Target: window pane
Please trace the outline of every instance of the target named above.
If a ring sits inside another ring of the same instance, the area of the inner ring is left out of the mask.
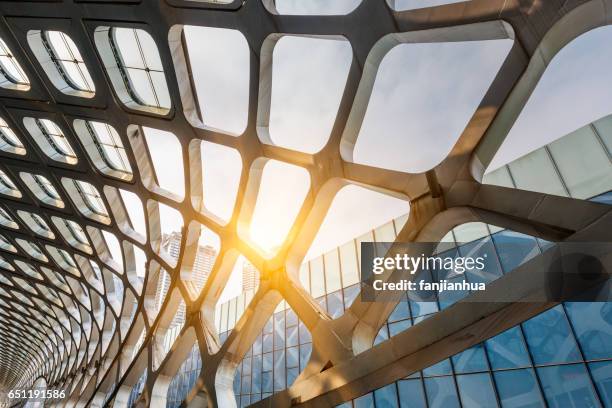
[[[26,75],[12,53],[10,51],[6,43],[0,38],[0,62],[2,74],[6,77],[6,79],[14,83],[23,84],[29,84],[29,81]]]
[[[451,364],[449,359],[445,359],[423,370],[423,376],[430,376],[447,375],[452,374]]]
[[[437,377],[435,378],[427,378],[424,380],[428,403],[430,408],[460,408],[460,406],[454,383],[451,377]]]
[[[530,369],[523,369],[519,370],[512,370],[495,372],[494,376],[500,400],[503,408],[534,408],[543,406],[543,402],[536,381],[533,371]]]
[[[508,165],[517,188],[522,189],[563,196],[567,196],[560,179],[546,150],[544,148],[540,148],[512,162]],[[533,177],[534,174],[538,174],[538,177]]]
[[[495,244],[504,273],[510,272],[522,264],[540,253],[536,240],[528,235],[506,230],[491,235]]]
[[[584,364],[575,364],[573,365],[567,365],[543,367],[537,369],[545,396],[547,402],[550,408],[583,407],[595,407],[599,406],[594,390],[587,374]]]
[[[603,403],[607,407],[612,407],[612,362],[608,361],[604,362],[589,363],[589,366],[593,379],[596,385]]]
[[[81,55],[75,43],[69,36],[62,32],[56,31],[48,31],[45,33],[49,48],[50,56],[55,65],[66,81],[67,84],[76,90],[91,92],[95,90],[92,79]]]
[[[89,121],[87,124],[89,130],[101,154],[100,154],[107,166],[114,170],[131,173],[131,168],[128,161],[124,146],[115,128],[105,123]]]
[[[586,199],[604,191],[612,190],[612,164],[606,151],[599,140],[592,127],[586,126],[566,136],[555,141],[549,145],[549,150],[572,197]]]
[[[374,391],[375,403],[377,408],[387,408],[398,407],[396,384],[393,383]]]
[[[48,143],[54,150],[59,155],[67,157],[76,157],[73,149],[61,130],[53,121],[46,119],[37,119],[36,123]]]
[[[520,328],[514,327],[486,341],[486,348],[492,370],[510,368],[525,367],[530,365],[529,358],[521,333]]]
[[[470,374],[468,375],[461,375],[457,376],[457,383],[462,403],[466,407],[492,408],[498,406],[496,400],[491,379],[489,374]]]
[[[594,302],[590,303],[576,302],[569,302],[565,304],[568,316],[574,328],[576,335],[586,359],[612,358],[612,304],[607,302]]]
[[[170,108],[170,99],[166,81],[158,50],[154,40],[145,30],[116,27],[110,31],[110,41],[115,45],[112,49],[118,62],[119,68],[124,76],[124,85],[128,93],[137,104],[147,107],[164,108]]]
[[[337,250],[332,250],[324,255],[326,289],[327,293],[336,291],[341,289],[342,285],[340,277],[340,272],[339,265],[338,254]]]
[[[374,408],[374,402],[373,398],[372,393],[371,393],[364,395],[354,400],[353,403],[355,408]]]
[[[311,283],[311,295],[316,298],[325,294],[325,282],[323,274],[323,261],[321,256],[310,261],[310,265],[311,277],[310,281]]]
[[[526,339],[536,364],[541,364],[565,362],[580,361],[580,356],[561,305],[556,307],[533,318],[523,323]]]
[[[497,259],[497,254],[490,237],[487,237],[480,240],[462,245],[459,249],[461,256],[474,258],[483,257],[486,259],[486,267],[481,272],[476,268],[466,269],[465,275],[466,274],[469,282],[480,282],[487,283],[496,279],[502,275],[501,268]]]
[[[358,283],[360,278],[357,263],[357,255],[355,249],[355,244],[353,240],[345,244],[340,247],[340,260],[341,264],[343,285],[345,286],[352,285]]]
[[[485,355],[482,344],[479,344],[453,356],[452,359],[456,373],[462,373],[482,371],[486,371],[488,368]]]
[[[417,380],[401,380],[397,382],[399,393],[400,406],[403,408],[426,408],[423,390],[420,380],[416,379]]]

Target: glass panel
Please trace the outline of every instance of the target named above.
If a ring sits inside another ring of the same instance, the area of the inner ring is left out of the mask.
[[[401,380],[397,382],[398,387],[400,404],[401,408],[426,408],[426,404],[425,399],[423,388],[420,380],[416,379],[417,380]]]
[[[334,250],[329,252],[324,255],[325,272],[326,292],[328,293],[336,291],[342,288],[342,284],[340,276],[339,262],[338,257],[338,250]]]
[[[105,123],[91,121],[87,121],[86,125],[100,153],[100,155],[108,167],[114,170],[131,173],[131,169],[124,146],[115,128]]]
[[[566,365],[543,367],[536,369],[540,379],[547,403],[550,408],[583,407],[596,407],[600,406],[586,371],[586,367],[582,364],[576,364],[572,365]]]
[[[336,318],[340,316],[344,313],[344,308],[342,295],[342,291],[338,290],[338,291],[328,294],[327,297],[328,313],[332,318]]]
[[[612,303],[604,302],[594,302],[590,303],[576,302],[567,302],[565,305],[568,316],[571,322],[585,358],[590,360],[593,359],[608,358],[612,357]]]
[[[125,190],[119,190],[121,197],[127,212],[132,229],[146,238],[147,235],[145,218],[144,213],[142,202],[135,193]]]
[[[322,257],[313,259],[310,263],[310,271],[311,279],[310,277],[311,287],[311,294],[314,298],[318,298],[326,293],[325,286],[325,281],[323,271],[323,261]]]
[[[83,229],[76,222],[69,220],[61,219],[64,224],[73,237],[77,242],[81,244],[88,245],[87,237]]]
[[[456,373],[464,373],[484,371],[488,370],[486,358],[482,344],[479,344],[461,352],[452,357],[452,360],[454,367]]]
[[[0,71],[3,76],[9,81],[18,84],[29,84],[29,80],[18,62],[4,41],[0,38]]]
[[[428,403],[430,408],[460,408],[459,401],[454,383],[452,377],[436,377],[434,378],[425,378],[424,380]]]
[[[112,48],[119,55],[115,56],[121,61],[120,68],[124,74],[125,85],[132,98],[140,105],[166,109],[170,107],[170,101],[164,73],[156,44],[152,38],[146,31],[138,29],[115,27],[110,32],[111,40],[116,46]]]
[[[472,268],[466,268],[465,274],[470,282],[482,282],[487,283],[499,278],[502,274],[501,268],[497,258],[496,252],[491,239],[488,237],[481,240],[463,245],[458,248],[462,257],[471,257],[473,258],[482,257],[486,259],[486,268],[482,270],[478,270],[476,267]]]
[[[398,303],[394,310],[390,315],[388,319],[389,322],[393,322],[402,320],[406,319],[410,317],[410,312],[407,299],[405,294]]]
[[[557,306],[523,323],[526,340],[533,357],[534,363],[541,364],[579,361],[581,359],[564,312],[562,306]]]
[[[462,224],[456,227],[452,230],[454,235],[457,242],[462,244],[467,243],[480,239],[489,235],[489,231],[486,224],[479,222],[470,222],[468,223]]]
[[[67,84],[76,90],[91,92],[95,91],[92,79],[81,55],[76,45],[70,37],[63,32],[55,31],[46,31],[43,40],[48,49],[51,58],[55,65],[66,81]]]
[[[35,181],[41,190],[50,198],[54,200],[59,200],[60,197],[57,191],[51,182],[45,177],[41,175],[34,175],[33,177]]]
[[[508,165],[517,188],[556,195],[567,196],[565,189],[546,149],[542,148],[530,153],[508,164]],[[538,174],[538,177],[533,177],[534,174]]]
[[[12,129],[8,125],[4,119],[0,118],[0,148],[4,151],[9,151],[13,152],[12,148],[23,148],[23,145]]]
[[[449,359],[445,359],[431,366],[424,369],[422,374],[427,377],[427,376],[431,376],[448,375],[452,374],[452,369],[451,364]]]
[[[543,406],[543,401],[539,391],[535,376],[531,369],[522,369],[520,370],[512,370],[495,372],[494,377],[498,392],[501,404],[503,408],[534,408]]]
[[[364,395],[354,400],[353,403],[354,408],[374,408],[374,402],[372,393],[371,393]]]
[[[355,244],[352,240],[347,243],[343,245],[339,248],[340,254],[340,259],[343,285],[346,287],[357,283],[360,281],[360,277],[357,262],[357,255],[355,249]]]
[[[77,180],[73,180],[75,186],[84,203],[90,211],[96,214],[104,216],[108,216],[107,210],[101,197],[99,193],[95,187],[89,183]]]
[[[525,367],[530,365],[529,356],[522,337],[521,331],[519,327],[514,327],[490,339],[485,342],[487,352],[491,366],[493,370],[510,368]]]
[[[605,191],[612,189],[612,163],[606,151],[591,127],[587,126],[557,140],[549,145],[549,150],[572,197],[586,199]]]
[[[590,363],[589,366],[591,374],[599,392],[599,395],[605,407],[612,407],[612,361],[607,361],[605,362],[600,362]]]
[[[612,154],[612,114],[605,117],[594,122],[593,123],[595,130],[601,139],[607,151]]]
[[[498,406],[495,395],[490,375],[486,373],[478,374],[458,375],[456,379],[462,403],[466,407],[493,408]]]
[[[484,174],[482,181],[483,184],[498,185],[498,186],[507,187],[511,188],[516,187],[509,172],[509,168],[505,165],[493,171]]]
[[[47,119],[37,119],[36,124],[48,143],[55,151],[58,154],[65,157],[75,158],[76,155],[61,129],[52,121]]]
[[[536,240],[533,237],[513,231],[505,230],[492,235],[493,241],[497,249],[501,265],[503,269],[504,273],[510,272],[522,264],[526,262],[540,253]]]
[[[376,407],[399,407],[398,403],[396,386],[395,382],[384,387],[378,389],[374,391],[374,395]]]
[[[17,188],[10,178],[8,177],[4,171],[0,170],[0,192],[4,194],[18,192]]]

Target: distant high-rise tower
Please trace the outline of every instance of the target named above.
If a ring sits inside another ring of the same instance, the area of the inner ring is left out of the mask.
[[[217,255],[217,250],[211,246],[207,245],[198,247],[192,274],[192,282],[198,291],[202,289],[208,279]],[[162,242],[162,247],[173,259],[177,260],[180,252],[181,237],[181,233],[177,232],[173,232],[163,237]],[[156,292],[156,306],[160,307],[168,291],[170,283],[170,277],[167,273],[160,276]],[[185,319],[185,306],[181,305],[173,321],[173,326],[182,325]]]
[[[169,289],[171,278],[170,280],[170,275],[166,272],[160,269],[158,281],[156,289],[155,298],[155,306],[157,310],[161,310],[160,309],[165,298],[165,296]]]
[[[162,236],[162,248],[170,255],[173,260],[178,260],[180,251],[181,237],[181,232],[172,232],[171,234]],[[160,307],[164,301],[169,288],[171,279],[169,273],[162,273],[160,270],[160,275],[156,292],[156,306]],[[170,326],[171,328],[177,326],[182,326],[185,320],[185,308],[184,304],[181,304]]]
[[[242,270],[242,291],[244,292],[255,289],[258,286],[259,274],[258,270],[249,262],[245,259],[243,263]]]
[[[199,246],[196,256],[193,268],[192,281],[198,290],[201,290],[209,277],[213,266],[217,256],[217,250],[211,246],[208,245],[204,246]]]

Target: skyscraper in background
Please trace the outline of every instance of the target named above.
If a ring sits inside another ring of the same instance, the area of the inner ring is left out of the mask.
[[[192,274],[192,281],[198,290],[199,291],[203,288],[211,272],[217,256],[217,250],[209,245],[204,246],[199,246],[197,252]]]
[[[204,246],[199,246],[197,252],[193,268],[191,281],[198,292],[203,288],[210,274],[217,256],[217,250],[209,245]],[[163,237],[162,243],[162,247],[173,259],[178,260],[181,242],[181,232],[173,232]],[[167,274],[161,274],[158,283],[156,291],[156,308],[160,308],[169,289],[170,283],[170,276]],[[183,324],[185,320],[185,305],[181,304],[172,322],[172,326],[179,326]]]
[[[242,293],[250,290],[254,290],[258,285],[259,277],[259,273],[257,269],[248,261],[244,260],[242,267]]]

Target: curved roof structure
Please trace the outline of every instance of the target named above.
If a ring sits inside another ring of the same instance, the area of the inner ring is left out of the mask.
[[[363,0],[326,16],[284,14],[279,1],[129,0],[0,1],[0,280],[0,390],[28,389],[42,376],[50,389],[65,389],[65,397],[52,400],[58,406],[127,406],[131,390],[141,380],[140,406],[165,406],[167,386],[196,343],[203,367],[185,402],[189,406],[235,406],[232,386],[235,370],[278,305],[285,300],[312,335],[312,357],[293,385],[258,403],[267,406],[332,406],[408,375],[505,330],[555,305],[523,302],[540,273],[536,263],[526,265],[522,274],[509,274],[490,291],[502,293],[512,284],[512,302],[484,304],[461,302],[372,349],[374,338],[397,302],[362,302],[358,297],[343,316],[333,320],[299,283],[299,268],[338,190],[352,184],[403,200],[410,217],[398,234],[397,241],[438,241],[453,227],[472,220],[490,223],[551,241],[609,241],[612,237],[609,205],[517,189],[481,184],[483,174],[551,59],[566,44],[589,29],[611,23],[612,0],[568,1],[471,0],[396,12],[399,0]],[[512,41],[509,50],[472,116],[444,158],[430,170],[414,173],[361,164],[352,158],[381,60],[397,44],[446,43],[497,39]],[[301,152],[277,145],[270,135],[273,49],[284,36],[341,39],[351,45],[352,58],[328,140],[315,152]],[[200,26],[238,30],[247,41],[249,64],[243,66],[249,81],[245,130],[224,131],[208,125],[199,104],[183,27]],[[265,250],[247,234],[267,163],[273,161],[295,166],[309,181],[283,242]],[[241,166],[235,205],[225,220],[210,211],[202,188],[203,141],[235,149]],[[260,272],[260,284],[228,338],[222,342],[215,326],[215,308],[240,253]],[[152,154],[150,145],[173,139],[182,161],[175,164],[185,183],[182,190],[167,188],[155,165],[165,157]],[[219,251],[206,282],[199,287],[193,279],[200,237],[211,233],[219,238]],[[178,232],[174,255],[168,252],[167,223]],[[161,279],[167,279],[166,297],[155,295]],[[177,330],[173,322],[179,310],[185,321]],[[520,280],[528,272],[534,279]]]

